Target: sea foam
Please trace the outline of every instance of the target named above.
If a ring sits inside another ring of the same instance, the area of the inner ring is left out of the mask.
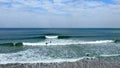
[[[115,41],[111,40],[104,40],[90,41],[81,41],[67,40],[56,40],[58,41],[52,40],[54,42],[49,41],[51,42],[47,41],[41,42],[30,43],[32,42],[23,42],[23,45],[30,46],[40,46],[49,45],[47,46],[52,45],[71,45],[84,44],[98,44],[107,43],[111,43]],[[46,45],[46,43],[47,43],[47,44]]]

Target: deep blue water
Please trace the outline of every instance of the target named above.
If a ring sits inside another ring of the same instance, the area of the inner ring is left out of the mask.
[[[16,41],[14,42],[19,41],[28,41],[32,40],[33,41],[37,41],[43,39],[43,36],[50,35],[54,34],[52,35],[64,36],[63,39],[67,39],[69,36],[69,40],[71,38],[78,38],[82,40],[100,40],[98,39],[105,40],[103,39],[112,40],[119,40],[120,38],[120,29],[116,28],[118,29],[108,28],[100,28],[102,29],[98,28],[50,28],[52,29],[48,28],[3,28],[5,29],[1,28],[0,31],[0,41],[1,43],[5,41],[5,42],[9,42]]]
[[[119,42],[120,38],[120,29],[118,28],[0,28],[0,62],[7,61],[11,62],[20,61],[44,61],[60,59],[73,59],[80,58],[86,56],[86,54],[90,54],[91,57],[96,56],[103,55],[107,55],[120,54],[120,46]]]

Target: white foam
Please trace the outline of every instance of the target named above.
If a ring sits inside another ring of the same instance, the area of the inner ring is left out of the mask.
[[[33,59],[31,60],[27,60],[27,57],[25,58],[26,60],[20,61],[16,59],[15,60],[13,56],[12,59],[5,59],[6,56],[10,57],[10,55],[2,54],[0,54],[0,58],[2,58],[2,61],[0,61],[0,64],[4,64],[15,63],[23,63],[21,64],[26,63],[55,63],[68,62],[74,62],[79,61],[83,59],[86,59],[87,58],[87,60],[90,59],[95,59],[97,57],[93,56],[95,57],[85,57],[78,58],[64,59],[52,59],[54,58],[50,59],[46,59],[35,61]],[[115,57],[113,56],[117,57],[115,56],[120,56],[120,54],[112,54],[108,55],[101,55],[99,56],[106,57]],[[12,53],[12,55],[13,55],[13,54]],[[14,53],[14,55],[15,55],[15,54]],[[1,55],[2,55],[2,56],[1,57]],[[22,57],[21,56],[21,58],[22,58]]]
[[[28,61],[26,57],[26,60],[20,61],[16,59],[15,60],[13,56],[13,59],[9,60],[10,59],[2,59],[4,60],[0,61],[0,64],[4,64],[15,63],[55,63],[68,62],[74,62],[79,61],[83,59],[87,59],[85,58],[92,59],[90,58],[95,59],[97,57],[83,57],[77,58],[73,58],[69,59],[71,58],[67,59],[62,58],[64,59],[55,59],[51,58],[53,59],[49,59],[37,60],[37,61],[33,59],[29,60]],[[5,56],[1,57],[4,58],[4,57]],[[21,56],[21,58],[22,58],[22,57]],[[37,59],[38,59],[38,58],[37,57]]]
[[[46,41],[42,42],[33,43],[29,42],[23,42],[23,45],[32,46],[40,46],[49,45],[47,46],[52,45],[70,45],[83,44],[98,44],[107,43],[111,43],[115,41],[111,40],[106,40],[92,41],[83,41],[69,40],[59,40],[55,41],[57,40],[52,40],[53,42]],[[47,44],[46,45],[46,43],[47,43]]]
[[[16,63],[51,63],[58,62],[56,63],[65,62],[74,62],[85,58],[87,57],[73,58],[59,58],[61,57],[56,58],[52,57],[46,54],[48,53],[44,51],[47,51],[46,48],[43,52],[43,50],[37,49],[27,49],[27,50],[14,53],[8,53],[0,54],[0,64]]]
[[[85,42],[81,42],[81,44],[96,44],[107,43],[115,42],[112,40],[101,40],[97,41],[91,41]]]
[[[75,62],[80,60],[84,58],[79,58],[77,59],[53,59],[49,60],[37,61],[4,61],[0,62],[0,64],[4,64],[15,63],[55,63],[68,62]]]
[[[0,64],[16,63],[51,63],[58,62],[56,63],[65,62],[74,62],[82,59],[85,57],[78,58],[64,59],[66,58],[60,59],[62,58],[53,58],[46,56],[42,56],[42,54],[36,54],[37,50],[36,49],[32,50],[34,49],[30,49],[23,51],[14,53],[2,54],[0,54],[0,59],[1,57],[0,62]]]
[[[99,55],[102,57],[113,57],[120,56],[120,54],[112,54],[108,55]]]
[[[55,39],[59,37],[57,36],[45,36],[45,38],[50,39]]]

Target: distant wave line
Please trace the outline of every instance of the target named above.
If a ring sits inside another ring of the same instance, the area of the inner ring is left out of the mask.
[[[0,38],[0,40],[21,40],[34,39],[47,39],[54,38],[59,39],[63,39],[76,38],[88,38],[101,37],[106,37],[106,36],[98,36],[100,35],[96,36],[81,36],[67,35],[42,35],[40,36],[33,36],[19,37],[13,37],[7,38],[9,37],[5,38]],[[108,36],[107,37],[111,37],[112,36]]]

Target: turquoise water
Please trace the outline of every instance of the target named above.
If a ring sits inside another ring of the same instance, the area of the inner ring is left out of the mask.
[[[120,53],[120,42],[119,44],[120,36],[120,29],[105,28],[99,29],[101,28],[75,28],[77,29],[69,28],[56,28],[52,29],[48,28],[5,28],[1,28],[0,31],[0,63],[5,62],[26,62],[33,61],[31,62],[37,61],[39,62],[44,61],[42,62],[51,61],[55,60],[54,61],[70,59],[78,59],[84,57],[85,57],[88,53],[90,58],[91,57],[103,55],[119,55]]]

